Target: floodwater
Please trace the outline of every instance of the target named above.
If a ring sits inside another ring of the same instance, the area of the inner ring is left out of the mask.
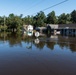
[[[59,35],[59,36],[56,35],[52,35],[48,37],[46,36],[37,38],[33,37],[30,37],[22,35],[17,34],[13,33],[15,34],[0,33],[0,75],[76,75],[76,37],[74,36],[63,36]]]

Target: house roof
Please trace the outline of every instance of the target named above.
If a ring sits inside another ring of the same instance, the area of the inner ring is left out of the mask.
[[[76,24],[59,24],[58,27],[60,29],[76,29]]]
[[[76,29],[76,24],[49,24],[49,27],[50,25],[52,29]]]

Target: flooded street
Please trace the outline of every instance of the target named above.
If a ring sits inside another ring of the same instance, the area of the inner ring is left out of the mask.
[[[37,38],[33,37],[23,36],[25,35],[11,34],[6,34],[0,33],[0,75],[76,75],[76,36],[64,36],[58,35],[60,36],[54,35],[56,36],[52,35],[48,37],[46,36]]]

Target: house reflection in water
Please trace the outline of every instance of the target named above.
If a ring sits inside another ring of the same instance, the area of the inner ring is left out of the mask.
[[[19,45],[21,47],[24,45],[22,44],[23,42],[27,45],[25,46],[30,46],[32,49],[33,47],[32,46],[34,46],[40,49],[41,50],[43,50],[44,47],[47,46],[45,47],[52,49],[50,50],[54,50],[55,45],[58,45],[62,48],[66,47],[70,49],[70,50],[74,52],[75,50],[76,52],[76,37],[71,36],[67,36],[55,35],[51,35],[50,37],[44,36],[46,37],[39,37],[37,40],[36,38],[32,36],[32,37],[27,36],[23,36],[15,34],[8,34],[6,33],[7,36],[5,36],[5,41],[7,41],[9,43],[10,47],[18,46]],[[0,45],[3,40],[4,42],[4,35],[1,35],[4,33],[0,33]],[[36,42],[36,43],[35,44],[35,42]]]

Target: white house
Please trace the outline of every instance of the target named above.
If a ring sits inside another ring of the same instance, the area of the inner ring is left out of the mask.
[[[32,25],[28,25],[27,28],[27,34],[28,36],[32,36],[33,34],[33,26]]]

